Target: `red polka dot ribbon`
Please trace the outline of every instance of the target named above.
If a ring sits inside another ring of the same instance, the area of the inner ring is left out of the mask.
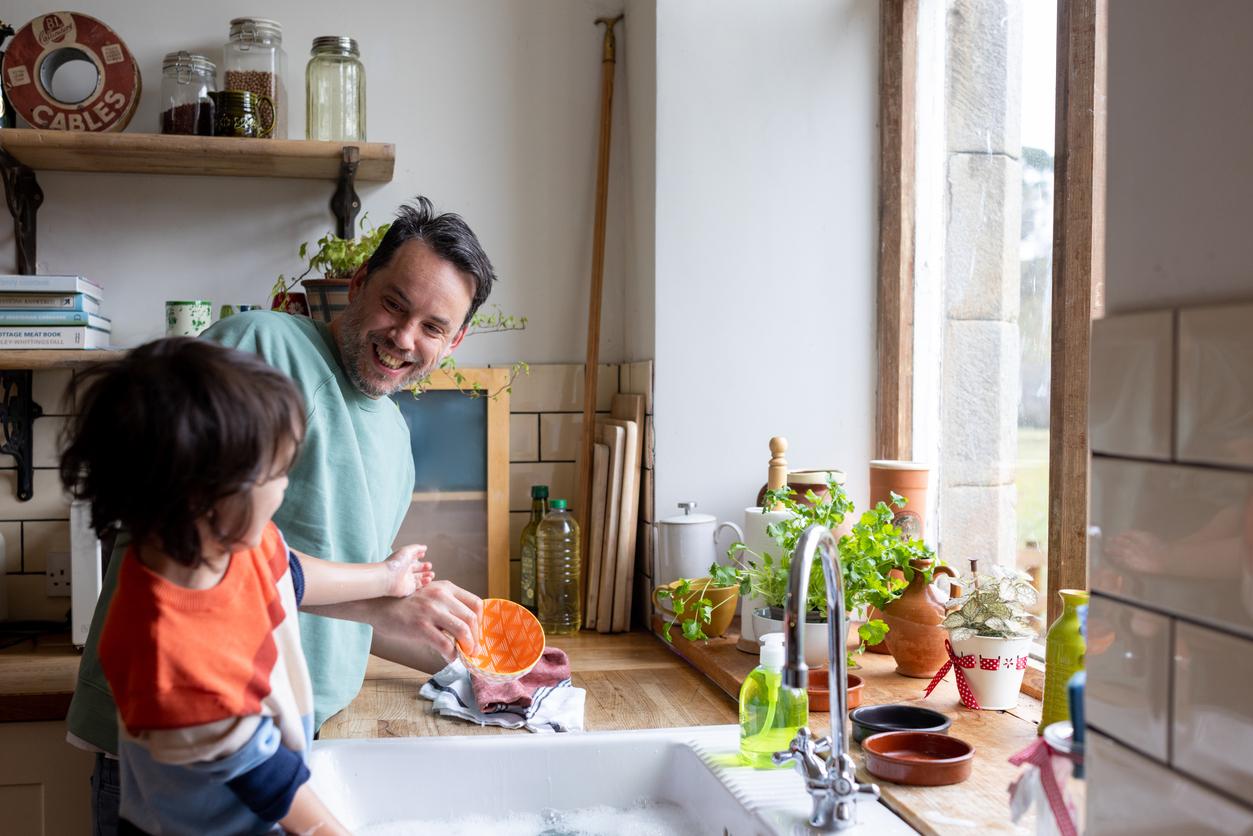
[[[1041,782],[1051,811],[1061,836],[1077,836],[1077,829],[1061,787],[1058,783],[1052,764],[1053,750],[1043,738],[1037,738],[1032,744],[1009,758],[1010,763],[1017,766],[1026,763],[1036,766],[1039,770]]]
[[[974,696],[963,668],[973,668],[977,662],[974,656],[957,656],[950,643],[946,638],[945,647],[948,659],[935,675],[925,690],[924,697],[929,696],[934,689],[946,675],[950,668],[955,672],[957,685],[962,704],[973,710],[979,710],[980,706]]]

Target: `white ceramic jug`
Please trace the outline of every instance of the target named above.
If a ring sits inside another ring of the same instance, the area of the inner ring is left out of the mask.
[[[656,525],[657,543],[653,578],[657,585],[663,585],[682,578],[693,579],[708,576],[712,564],[718,561],[720,555],[717,544],[717,533],[725,526],[730,526],[742,540],[742,534],[737,526],[728,522],[719,526],[715,517],[709,514],[691,513],[697,502],[679,502],[678,507],[684,510],[683,514],[660,520]]]
[[[744,525],[740,540],[757,556],[768,551],[777,558],[780,550],[778,544],[767,533],[766,528],[769,524],[783,521],[789,518],[789,513],[785,511],[764,511],[761,507],[744,508]],[[752,615],[753,610],[765,604],[757,597],[744,596],[741,612],[741,636],[737,648],[750,653],[759,653],[759,648],[757,633]],[[743,559],[756,559],[746,555]]]

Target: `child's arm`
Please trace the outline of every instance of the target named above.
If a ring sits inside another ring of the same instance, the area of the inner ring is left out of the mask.
[[[410,545],[399,549],[382,562],[361,564],[340,563],[316,558],[292,549],[299,560],[304,579],[304,592],[300,602],[301,608],[381,597],[406,597],[433,579],[430,563],[424,561],[426,545]]]
[[[285,832],[305,836],[350,836],[350,832],[342,825],[326,807],[307,782],[299,788],[293,799],[288,815],[279,822]]]

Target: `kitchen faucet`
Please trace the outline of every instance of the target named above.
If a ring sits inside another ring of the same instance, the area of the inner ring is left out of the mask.
[[[837,542],[832,533],[822,525],[810,525],[802,534],[792,556],[787,593],[783,603],[786,641],[786,661],[781,682],[784,686],[804,690],[808,682],[808,668],[804,661],[804,629],[809,580],[815,553],[820,550],[826,589],[828,636],[828,672],[830,693],[833,698],[829,705],[831,735],[817,740],[808,727],[800,728],[787,751],[774,753],[773,760],[778,766],[793,760],[798,763],[813,802],[810,826],[823,830],[844,830],[856,824],[856,806],[859,796],[879,797],[879,787],[873,784],[860,784],[856,781],[854,764],[849,754],[845,723],[847,708],[847,681],[845,647],[846,616]]]

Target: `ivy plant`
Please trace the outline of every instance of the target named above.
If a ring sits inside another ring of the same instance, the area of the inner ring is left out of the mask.
[[[977,636],[1001,638],[1029,638],[1036,635],[1034,624],[1037,618],[1030,610],[1038,601],[1038,592],[1026,573],[1007,566],[993,565],[987,572],[980,572],[975,569],[958,579],[964,594],[949,601],[949,612],[942,624],[949,632],[951,641],[961,641]]]

